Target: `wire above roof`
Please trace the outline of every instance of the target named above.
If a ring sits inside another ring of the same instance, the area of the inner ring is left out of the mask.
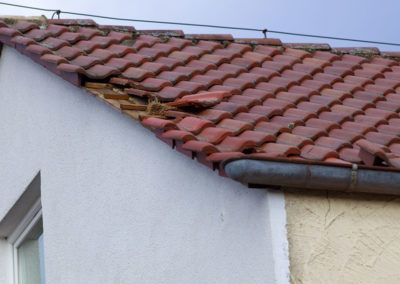
[[[299,33],[272,30],[255,28],[241,27],[224,26],[220,25],[200,24],[193,23],[173,22],[167,21],[149,20],[139,19],[123,18],[91,14],[75,12],[65,11],[57,9],[52,9],[36,7],[15,4],[3,2],[0,2],[0,5],[3,5],[15,7],[48,12],[53,12],[52,19],[56,14],[59,17],[61,13],[71,15],[90,17],[97,18],[120,21],[138,22],[147,23],[165,24],[174,25],[186,26],[201,27],[222,29],[237,30],[258,32],[262,32],[266,37],[266,32],[271,33],[288,35],[304,37],[327,39],[335,40],[356,42],[376,44],[386,45],[393,46],[400,46],[400,43],[383,42],[381,41],[367,40],[348,38],[336,37],[330,36]]]

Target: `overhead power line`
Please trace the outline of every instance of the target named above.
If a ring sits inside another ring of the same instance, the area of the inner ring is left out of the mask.
[[[123,18],[90,14],[84,13],[64,11],[57,9],[51,9],[28,6],[9,3],[4,2],[0,2],[0,5],[4,5],[48,12],[53,12],[53,16],[57,14],[58,16],[62,13],[64,14],[97,18],[112,20],[123,21],[136,22],[149,23],[164,24],[186,26],[200,27],[213,28],[235,30],[250,31],[257,32],[261,32],[266,36],[266,32],[271,33],[289,35],[303,37],[317,38],[326,39],[357,42],[366,43],[386,45],[395,46],[400,46],[400,43],[395,43],[376,41],[347,38],[328,36],[289,32],[263,29],[243,27],[237,27],[216,25],[174,22],[167,21],[147,20],[139,19]]]

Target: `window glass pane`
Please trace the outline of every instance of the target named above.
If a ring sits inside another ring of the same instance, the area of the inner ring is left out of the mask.
[[[18,272],[19,284],[43,284],[44,280],[41,275],[42,273],[41,263],[43,263],[43,248],[42,241],[39,242],[39,239],[42,239],[43,230],[42,223],[42,219],[39,219],[38,221],[27,235],[24,240],[18,248]]]

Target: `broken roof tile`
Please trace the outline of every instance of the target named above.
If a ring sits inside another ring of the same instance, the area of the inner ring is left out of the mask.
[[[225,97],[229,96],[231,95],[227,92],[203,92],[205,93],[201,93],[193,95],[187,95],[168,104],[168,105],[178,107],[188,107],[188,106],[201,108],[205,108],[213,106],[219,103]]]
[[[359,139],[356,144],[360,148],[359,153],[359,157],[362,161],[365,164],[369,166],[378,165],[380,165],[382,161],[383,161],[387,158],[386,157],[385,153],[390,152],[390,151],[387,147],[368,141],[364,139]]]

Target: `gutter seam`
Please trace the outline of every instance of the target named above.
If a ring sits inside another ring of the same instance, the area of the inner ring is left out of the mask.
[[[358,165],[356,164],[352,164],[352,166],[350,178],[350,185],[349,190],[350,192],[354,191],[355,188],[357,183]]]

